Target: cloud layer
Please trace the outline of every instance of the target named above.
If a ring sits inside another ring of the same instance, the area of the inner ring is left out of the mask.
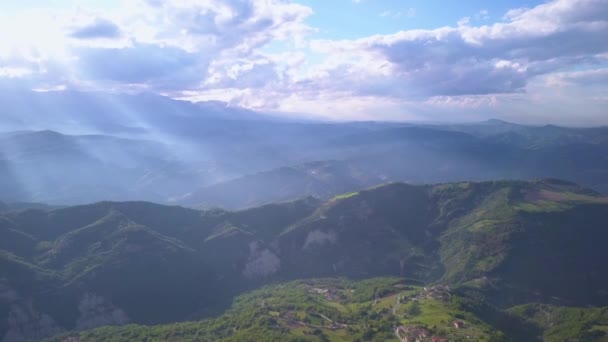
[[[100,18],[96,18],[94,22],[88,25],[78,27],[71,33],[71,37],[81,39],[89,39],[106,38],[110,39],[119,37],[121,33],[119,27],[111,21]]]
[[[260,110],[305,113],[338,119],[473,120],[494,116],[523,121],[591,124],[608,123],[608,114],[603,110],[608,87],[608,0],[554,0],[532,8],[516,8],[505,14],[502,20],[489,25],[475,26],[465,19],[454,25],[427,30],[410,30],[349,40],[322,40],[306,22],[315,10],[296,3],[279,0],[147,1],[126,2],[118,9],[103,11],[63,10],[50,14],[35,10],[22,14],[23,18],[3,21],[3,31],[19,33],[0,46],[0,79],[26,82],[29,86],[121,91],[150,91],[191,100],[220,100]],[[33,19],[40,24],[37,30],[32,24]],[[581,104],[587,112],[580,116]]]

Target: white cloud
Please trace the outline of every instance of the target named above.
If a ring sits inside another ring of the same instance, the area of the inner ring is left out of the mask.
[[[423,105],[442,103],[446,106],[482,108],[479,104],[493,103],[495,107],[506,106],[506,102],[496,100],[507,97],[511,94],[520,94],[522,101],[531,96],[534,91],[529,85],[537,78],[584,66],[601,65],[607,61],[608,43],[608,16],[606,2],[598,0],[558,0],[527,10],[510,11],[507,21],[491,25],[471,26],[470,21],[462,22],[456,27],[444,27],[432,30],[410,30],[387,35],[379,35],[353,40],[331,41],[316,40],[311,43],[313,50],[330,55],[323,65],[315,67],[318,72],[309,80],[301,81],[296,85],[351,96],[373,96],[380,102],[389,99],[411,104],[412,100]],[[605,88],[608,84],[602,76],[593,78],[596,86]],[[580,101],[584,101],[584,93]]]
[[[475,19],[480,20],[489,20],[490,18],[489,11],[485,9],[482,9],[475,15]]]
[[[76,27],[71,34],[72,38],[83,39],[113,39],[118,37],[121,35],[120,28],[114,23],[108,20],[101,18],[95,18],[94,21],[86,25],[80,27]]]
[[[0,77],[11,78],[22,78],[26,76],[30,75],[34,72],[30,69],[21,67],[0,67]]]
[[[349,40],[323,40],[310,38],[314,29],[305,23],[314,10],[288,0],[179,0],[173,1],[141,0],[127,1],[117,10],[93,11],[80,9],[56,11],[35,10],[14,18],[0,17],[0,30],[15,33],[0,42],[0,78],[18,79],[37,89],[85,88],[121,91],[146,90],[194,100],[221,100],[255,109],[306,112],[333,117],[374,119],[420,119],[445,115],[451,118],[470,118],[524,110],[524,104],[537,109],[525,113],[542,117],[547,111],[566,120],[568,110],[574,111],[589,98],[606,98],[608,50],[608,7],[607,0],[556,0],[528,9],[514,9],[505,14],[502,22],[480,25],[490,19],[485,9],[456,25],[427,30],[410,30]],[[400,12],[386,12],[379,14],[388,17],[413,17],[416,13],[414,7]],[[264,48],[279,41],[286,48],[270,54]],[[552,90],[562,92],[559,97],[552,95]],[[574,93],[578,98],[563,99]],[[560,103],[559,109],[548,103]],[[594,107],[588,113],[600,113]]]
[[[336,118],[365,119],[392,119],[449,121],[456,120],[481,120],[488,117],[497,117],[531,123],[551,122],[568,124],[597,123],[608,124],[602,105],[608,84],[603,67],[608,59],[608,15],[599,15],[605,7],[601,1],[587,0],[558,0],[532,9],[509,12],[507,21],[491,25],[475,26],[468,22],[455,27],[444,27],[432,30],[412,30],[351,40],[314,40],[309,44],[313,53],[325,56],[323,62],[313,65],[302,63],[295,65],[277,83],[269,82],[264,86],[249,92],[238,91],[236,103],[255,105],[257,109],[272,109],[298,113],[305,111]],[[569,85],[556,93],[556,84],[550,84],[553,78]],[[598,70],[571,73],[569,69],[585,66]],[[588,108],[584,114],[580,114],[581,104]]]
[[[399,81],[401,90],[421,95],[456,95],[518,92],[524,90],[528,80],[536,76],[593,61],[598,54],[608,52],[608,14],[602,19],[588,7],[595,5],[600,13],[605,6],[596,1],[576,1],[580,7],[567,6],[563,5],[574,1],[560,0],[509,17],[512,21],[488,26],[470,26],[462,22],[458,27],[446,27],[433,30],[420,30],[404,31],[389,35],[379,35],[351,41],[318,41],[313,44],[334,55],[340,55],[346,62],[336,67],[335,71],[362,68],[369,64],[370,55],[379,64],[388,63],[392,69],[391,77]],[[396,91],[395,95],[402,96],[404,91]],[[580,10],[582,14],[572,13]]]
[[[415,17],[416,13],[415,9],[410,7],[405,11],[395,11],[387,10],[380,13],[380,17],[385,17],[397,19],[405,17],[411,18]]]
[[[601,69],[595,69],[580,71],[556,73],[552,74],[547,77],[547,85],[557,85],[561,86],[568,85],[577,85],[587,87],[598,85],[602,85],[604,86],[608,85],[608,68]],[[608,88],[604,91],[608,93]]]
[[[308,7],[281,0],[247,1],[236,0],[224,1],[215,0],[209,1],[179,0],[170,2],[148,1],[125,1],[121,7],[113,11],[90,11],[79,8],[72,10],[34,10],[26,12],[13,19],[0,21],[0,29],[7,32],[15,32],[11,39],[0,42],[0,64],[3,57],[18,55],[23,60],[37,62],[38,68],[32,69],[36,77],[43,77],[44,64],[64,65],[73,81],[72,86],[85,84],[102,89],[109,86],[113,89],[130,88],[137,84],[139,88],[163,92],[180,91],[208,84],[208,77],[219,72],[218,65],[223,65],[225,70],[231,70],[239,66],[250,64],[250,59],[260,59],[259,49],[272,41],[298,41],[311,30],[303,20],[313,12]],[[241,72],[240,76],[248,76],[251,83],[251,73]],[[1,63],[0,67],[15,67]],[[217,70],[208,70],[213,65]]]

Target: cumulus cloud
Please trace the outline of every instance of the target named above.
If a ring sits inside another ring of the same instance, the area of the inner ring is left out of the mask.
[[[249,53],[261,46],[273,40],[283,40],[296,38],[306,33],[310,29],[304,24],[303,20],[313,12],[310,8],[294,3],[278,0],[256,1],[252,0],[204,1],[185,0],[168,2],[159,2],[147,0],[148,6],[143,9],[145,16],[136,16],[132,31],[137,39],[145,42],[176,45],[187,50],[202,52],[227,49],[232,49],[241,53]]]
[[[29,75],[33,73],[34,72],[30,69],[21,67],[0,67],[0,77],[11,78],[21,78]]]
[[[584,86],[604,85],[608,85],[608,68],[603,69],[594,69],[582,71],[559,73],[552,75],[548,78],[548,83],[557,85],[574,84]]]
[[[553,109],[539,104],[543,101],[559,102],[565,93],[555,94],[557,89],[578,95],[583,102],[587,92],[595,98],[605,98],[608,45],[608,0],[553,0],[532,8],[513,9],[505,14],[501,21],[486,25],[489,12],[470,13],[473,19],[434,29],[410,30],[346,40],[312,39],[315,29],[306,24],[307,18],[313,15],[313,9],[291,1],[277,0],[178,0],[174,1],[141,0],[125,1],[119,11],[55,13],[46,18],[39,11],[34,18],[45,25],[43,30],[18,25],[5,30],[21,34],[10,41],[21,47],[9,50],[0,42],[0,78],[26,80],[40,89],[61,86],[119,90],[135,88],[193,100],[220,100],[257,109],[298,112],[311,111],[320,115],[345,118],[416,119],[438,113],[459,118],[468,111],[483,115],[494,115],[524,108],[522,104]],[[576,105],[575,99],[559,108],[562,113]],[[266,47],[278,45],[284,47],[272,53]],[[413,16],[416,12],[411,9],[399,15]],[[32,46],[23,46],[22,41],[37,42]],[[47,39],[41,39],[44,30],[49,32]]]
[[[110,21],[102,18],[97,18],[94,22],[84,26],[83,27],[79,27],[73,30],[70,36],[74,38],[81,39],[116,38],[121,35],[120,29],[117,25]]]
[[[487,26],[471,27],[467,22],[455,27],[445,27],[432,30],[412,30],[348,41],[322,41],[316,42],[318,48],[331,53],[344,55],[349,62],[336,66],[330,77],[339,80],[341,72],[347,79],[355,68],[359,74],[370,58],[387,63],[391,69],[389,84],[398,86],[393,95],[430,96],[477,95],[522,92],[533,77],[600,59],[597,55],[608,51],[608,3],[604,0],[558,0],[527,10],[511,11],[506,15],[507,21]],[[367,72],[372,75],[378,74],[375,69]]]
[[[401,18],[405,16],[409,18],[411,18],[415,17],[416,13],[416,12],[415,8],[410,7],[405,11],[392,11],[388,10],[384,11],[380,14],[381,17],[385,17],[397,19]]]
[[[278,65],[266,58],[260,58],[237,62],[232,61],[228,63],[220,61],[214,63],[209,70],[210,74],[203,86],[206,88],[233,88],[237,89],[256,88],[262,88],[272,84],[281,80],[284,77],[278,69]]]
[[[76,51],[79,59],[75,61],[80,78],[84,80],[93,80],[114,82],[118,85],[122,84],[145,83],[152,87],[156,85],[172,88],[190,87],[204,77],[206,70],[206,61],[197,54],[173,47],[166,47],[150,44],[136,44],[126,48],[80,48]]]
[[[19,32],[25,39],[14,39],[14,43],[23,41],[29,44],[16,49],[17,44],[4,48],[12,53],[21,54],[21,59],[28,59],[23,52],[43,51],[45,55],[38,59],[36,68],[28,68],[34,78],[44,77],[44,65],[62,64],[67,66],[66,74],[76,88],[85,84],[101,89],[108,86],[112,89],[129,88],[136,84],[142,89],[166,93],[183,91],[198,87],[223,86],[256,87],[262,85],[266,72],[273,73],[273,67],[257,52],[260,48],[273,41],[298,41],[311,30],[303,21],[313,11],[305,6],[281,0],[227,0],[197,1],[192,0],[162,1],[144,0],[124,3],[120,9],[113,12],[67,11],[48,12],[46,17],[38,10],[25,14],[24,18],[42,18],[47,30],[53,32],[52,45],[61,47],[60,53],[50,55],[44,41],[44,30],[33,31],[28,22],[21,23],[15,20],[11,31]],[[3,71],[1,77],[14,77],[27,75],[22,67],[0,63]]]

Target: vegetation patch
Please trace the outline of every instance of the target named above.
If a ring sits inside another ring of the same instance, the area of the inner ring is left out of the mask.
[[[335,196],[332,200],[340,200],[349,198],[355,196],[359,194],[358,192],[349,192],[351,193],[347,193]]]
[[[508,309],[509,312],[522,318],[542,329],[543,333],[542,337],[544,341],[552,342],[565,341],[604,341],[608,340],[608,308],[585,308],[563,307],[541,304],[528,304]]]

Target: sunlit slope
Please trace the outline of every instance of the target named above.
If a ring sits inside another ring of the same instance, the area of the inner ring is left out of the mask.
[[[309,275],[318,274],[329,275],[337,273],[353,276],[370,276],[389,273],[430,281],[442,281],[450,283],[470,282],[471,286],[510,292],[505,298],[497,295],[496,300],[553,300],[568,303],[605,303],[608,298],[601,292],[608,282],[601,263],[608,255],[601,243],[608,241],[605,225],[608,214],[608,200],[590,191],[569,183],[548,180],[529,182],[507,181],[477,183],[458,183],[430,186],[411,186],[403,184],[393,184],[369,190],[327,202],[312,216],[290,227],[278,238],[292,264],[289,269]]]

